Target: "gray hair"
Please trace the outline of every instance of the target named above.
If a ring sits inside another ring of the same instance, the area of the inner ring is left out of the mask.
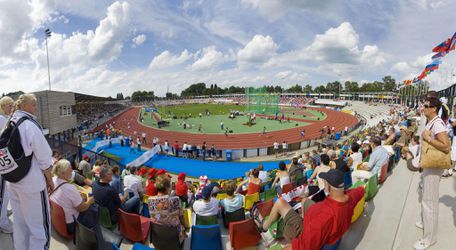
[[[65,159],[61,159],[55,163],[53,167],[52,172],[55,176],[59,177],[69,169],[67,168],[71,168],[71,165],[69,161]]]
[[[336,155],[336,151],[335,151],[331,149],[332,150],[328,150],[327,154],[331,160],[336,158],[337,154]]]
[[[103,179],[108,173],[111,169],[110,167],[102,167],[99,174],[100,179]]]

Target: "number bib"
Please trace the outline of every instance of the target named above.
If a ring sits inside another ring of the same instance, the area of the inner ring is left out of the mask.
[[[0,174],[6,174],[18,168],[18,166],[14,159],[10,153],[7,147],[0,149]]]

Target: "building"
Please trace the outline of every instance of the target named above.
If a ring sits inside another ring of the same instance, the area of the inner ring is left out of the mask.
[[[37,99],[37,119],[44,129],[47,136],[62,140],[73,138],[77,123],[76,115],[74,112],[74,107],[76,103],[75,98],[75,94],[70,92],[50,91],[44,91],[34,92]]]

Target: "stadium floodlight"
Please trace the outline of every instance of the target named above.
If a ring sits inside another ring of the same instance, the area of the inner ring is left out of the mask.
[[[48,52],[48,38],[51,37],[51,32],[49,28],[47,28],[47,30],[46,28],[44,32],[45,34],[45,40],[46,50],[47,58],[48,74],[49,90],[51,90],[51,87],[50,72],[49,55]]]

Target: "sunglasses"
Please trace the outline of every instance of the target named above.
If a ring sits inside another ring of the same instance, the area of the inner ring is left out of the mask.
[[[429,105],[425,104],[424,107],[425,108],[434,108],[434,106]]]

